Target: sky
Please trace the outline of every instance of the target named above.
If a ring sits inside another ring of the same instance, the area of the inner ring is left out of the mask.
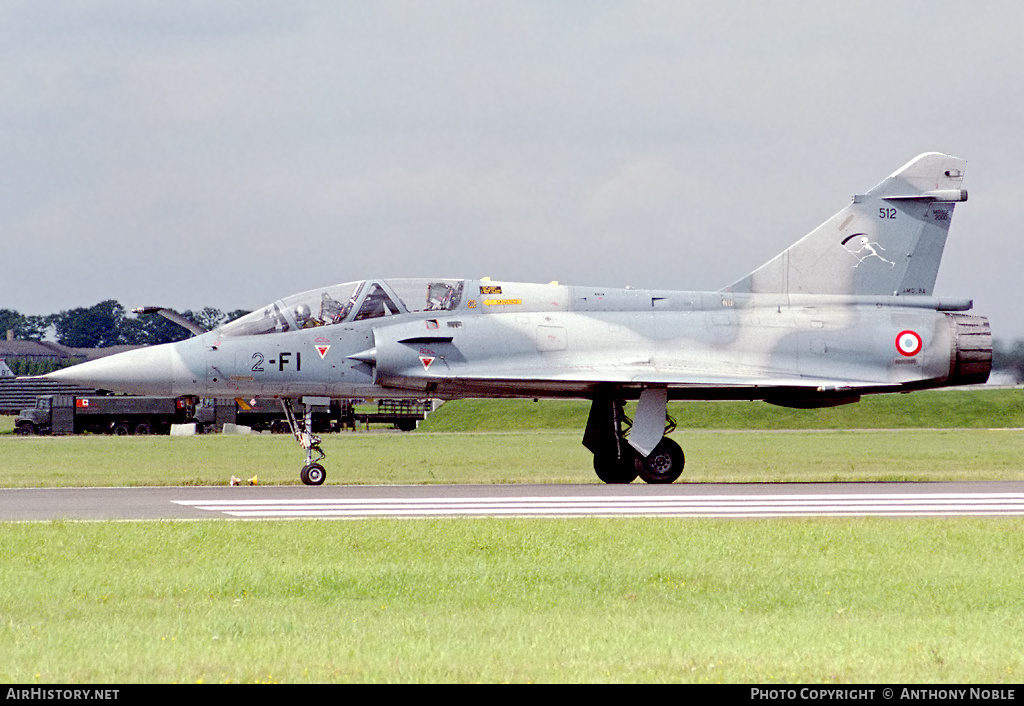
[[[990,317],[996,339],[1024,338],[1021,231],[1013,211],[1024,190],[1024,73],[1019,28],[1024,25],[1024,2],[1004,0],[985,2],[587,1],[151,0],[0,0],[0,308],[43,315],[115,298],[127,307],[158,305],[179,309],[252,309],[297,291],[371,277],[458,277],[689,290],[718,290],[760,266],[921,152],[940,151],[967,159],[968,202],[957,206],[935,294],[975,299],[975,312]]]

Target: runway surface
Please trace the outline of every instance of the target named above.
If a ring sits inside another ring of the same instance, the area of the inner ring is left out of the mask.
[[[896,517],[946,516],[1024,516],[1024,482],[903,483],[727,484],[617,485],[357,486],[278,486],[0,489],[0,521],[105,520],[282,519],[347,519],[381,517],[713,517],[730,518],[891,516]]]

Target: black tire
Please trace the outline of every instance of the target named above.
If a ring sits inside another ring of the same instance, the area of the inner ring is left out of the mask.
[[[652,484],[666,484],[674,482],[682,473],[685,463],[685,456],[678,444],[665,436],[646,459],[637,456],[635,464],[638,475],[646,482]]]
[[[414,431],[417,426],[417,420],[413,419],[404,419],[396,421],[395,425],[396,428],[401,431],[406,432]]]
[[[112,432],[114,435],[121,436],[132,435],[132,428],[129,422],[123,421],[119,422],[113,427]]]
[[[134,427],[133,434],[138,435],[149,435],[153,434],[153,428],[151,424],[147,422],[141,422]]]
[[[619,460],[613,453],[595,454],[593,462],[595,471],[600,480],[609,484],[627,484],[636,479],[638,473],[633,459],[631,449],[628,449],[626,459]]]
[[[270,428],[271,433],[276,434],[285,434],[290,433],[290,428],[288,422],[284,420],[277,420],[273,422]]]
[[[38,434],[38,430],[33,422],[20,422],[16,428],[16,434],[23,436],[29,436]]]
[[[319,464],[313,463],[304,467],[300,472],[300,478],[304,484],[317,486],[323,484],[326,478],[326,473],[324,468]]]

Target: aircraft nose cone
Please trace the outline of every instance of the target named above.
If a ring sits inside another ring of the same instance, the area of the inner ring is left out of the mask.
[[[174,392],[174,368],[170,343],[126,352],[105,357],[46,374],[44,378],[115,392],[161,396],[172,396]]]

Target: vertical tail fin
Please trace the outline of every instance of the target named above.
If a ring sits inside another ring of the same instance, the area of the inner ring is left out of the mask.
[[[730,291],[756,293],[884,295],[931,295],[939,267],[955,204],[967,200],[967,193],[960,188],[966,166],[965,160],[939,153],[925,153],[912,160],[865,194],[854,196],[852,203],[778,256],[726,289]]]

